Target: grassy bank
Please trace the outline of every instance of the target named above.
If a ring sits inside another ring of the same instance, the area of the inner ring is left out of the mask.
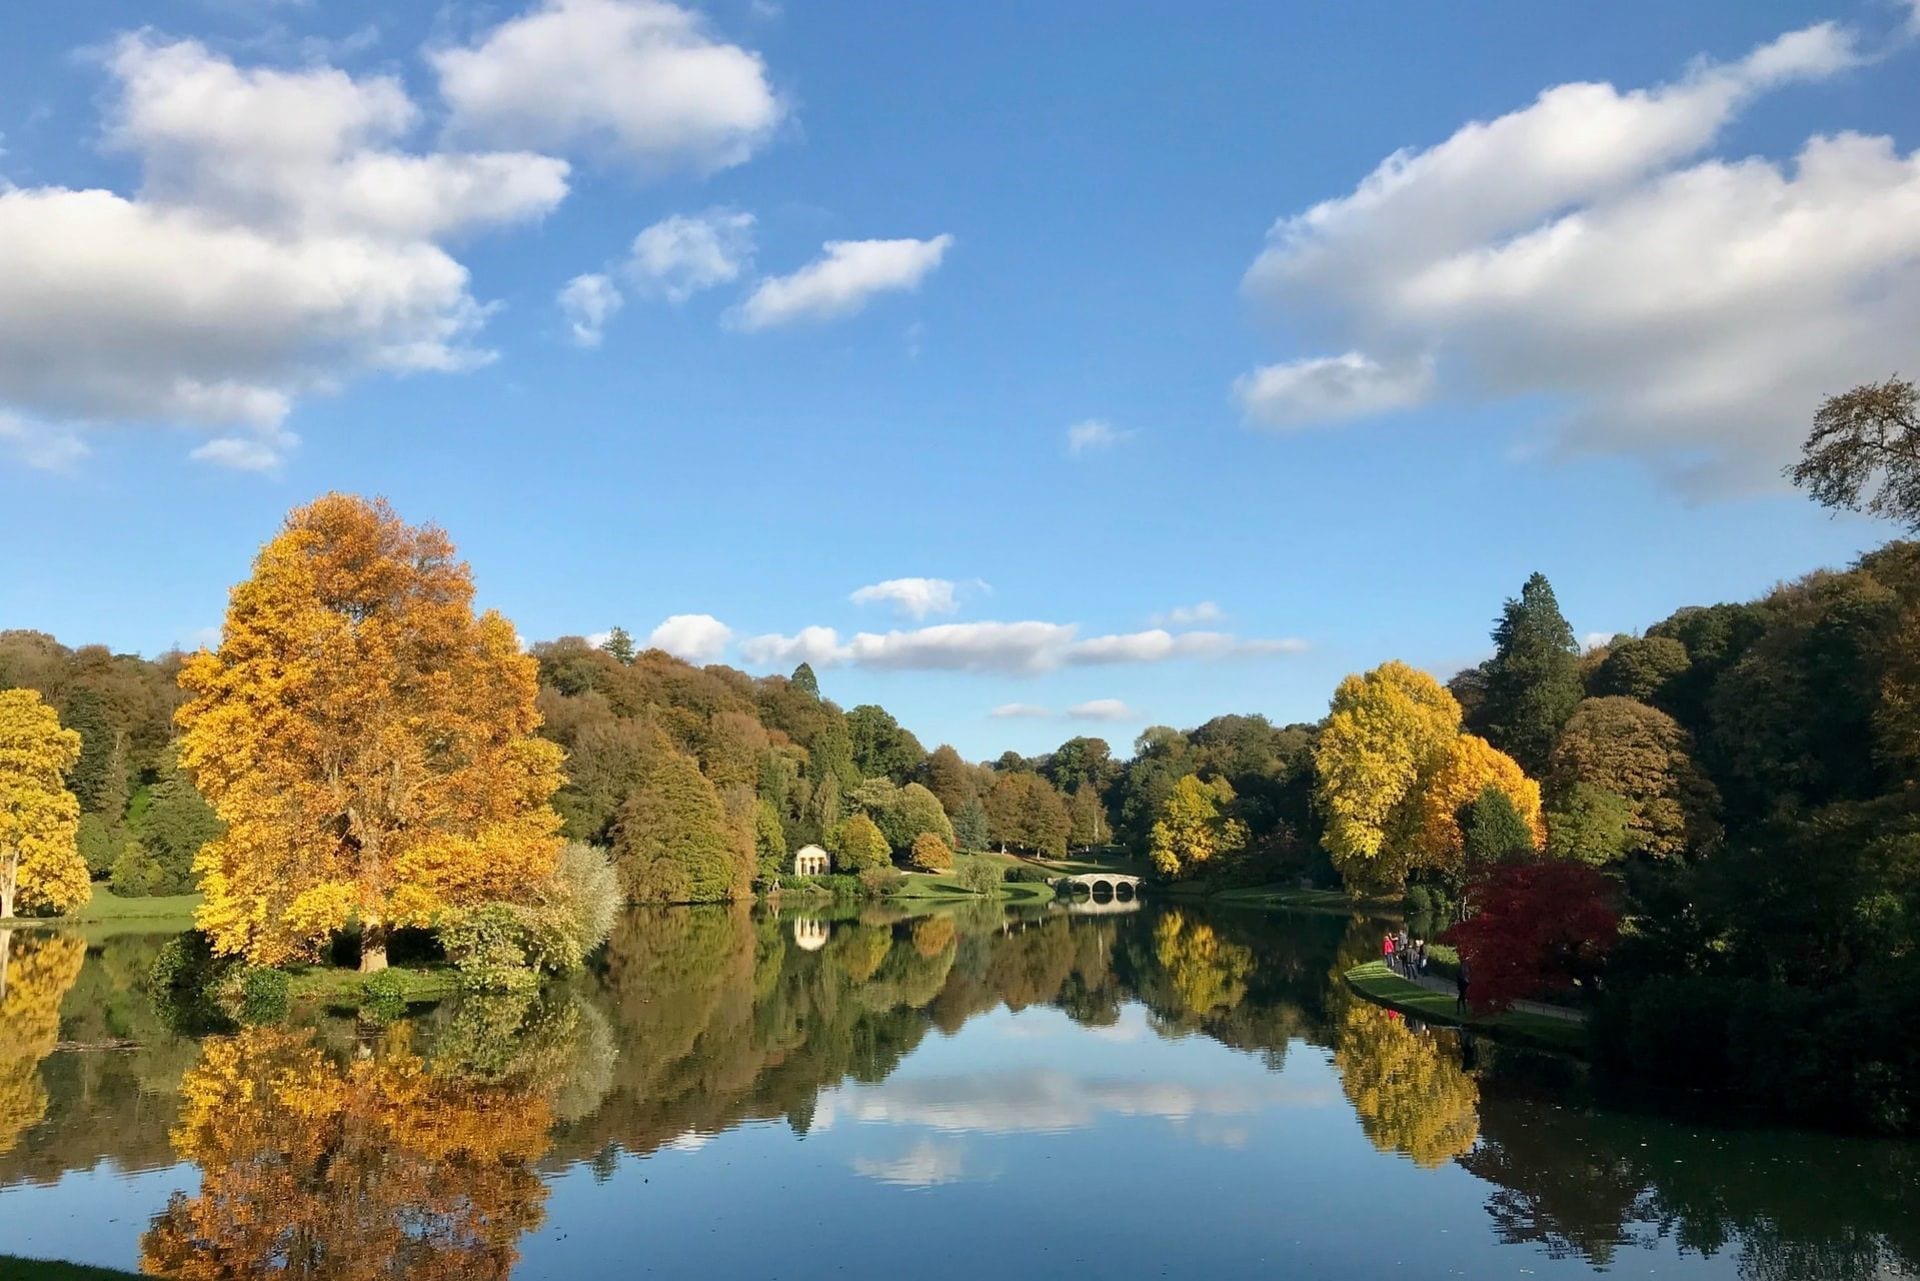
[[[0,1277],[8,1281],[138,1281],[138,1274],[97,1267],[59,1262],[28,1259],[12,1256],[0,1256]]]
[[[87,906],[69,915],[39,918],[19,918],[15,926],[69,929],[79,932],[89,943],[124,934],[175,933],[191,928],[193,915],[201,902],[200,894],[146,897],[121,897],[103,885],[95,885]]]
[[[1587,1028],[1581,1023],[1517,1010],[1489,1016],[1460,1015],[1454,996],[1415,984],[1393,973],[1381,961],[1369,961],[1347,971],[1344,977],[1350,987],[1367,999],[1430,1023],[1462,1027],[1503,1040],[1555,1051],[1585,1056],[1588,1048]]]
[[[357,971],[338,967],[312,966],[290,970],[288,997],[297,1004],[319,1006],[333,1012],[354,1012],[362,1005],[364,976]],[[427,1004],[451,998],[458,992],[457,973],[448,965],[396,966],[386,972],[398,976],[401,994],[409,1005]]]

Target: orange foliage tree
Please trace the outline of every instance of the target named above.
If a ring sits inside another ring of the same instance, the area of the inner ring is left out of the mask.
[[[474,614],[470,572],[440,529],[405,525],[386,503],[332,493],[293,513],[232,593],[219,647],[189,658],[179,679],[191,698],[179,711],[181,760],[226,827],[195,859],[205,900],[195,919],[219,951],[269,966],[310,953],[315,945],[357,920],[363,931],[363,969],[384,967],[386,932],[395,925],[429,925],[444,911],[523,896],[552,871],[561,844],[550,798],[561,782],[561,750],[536,736],[537,666],[499,613]]]
[[[1460,812],[1474,802],[1486,787],[1493,786],[1506,795],[1531,832],[1536,850],[1544,843],[1546,831],[1542,816],[1540,784],[1526,775],[1518,763],[1477,735],[1458,734],[1418,795],[1412,844],[1415,864],[1454,873],[1462,871],[1464,839],[1459,819]]]
[[[198,1194],[176,1193],[142,1239],[142,1270],[184,1281],[235,1281],[242,1278],[326,1278],[330,1281],[505,1281],[517,1258],[517,1240],[541,1222],[546,1191],[534,1167],[547,1150],[552,1107],[542,1094],[522,1088],[477,1084],[436,1074],[406,1046],[407,1028],[399,1024],[373,1054],[343,1068],[317,1044],[312,1030],[255,1029],[206,1042],[201,1061],[181,1082],[182,1114],[172,1138],[177,1153],[200,1166]]]
[[[0,689],[0,921],[14,917],[16,904],[65,911],[86,903],[91,894],[87,868],[76,847],[80,805],[64,779],[81,755],[81,735],[60,725],[58,716],[33,689]]]

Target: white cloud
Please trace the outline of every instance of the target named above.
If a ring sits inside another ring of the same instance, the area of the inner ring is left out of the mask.
[[[751,213],[715,207],[697,215],[674,215],[646,227],[636,237],[621,272],[639,293],[681,303],[697,292],[736,280],[752,258],[754,218]]]
[[[1433,362],[1421,356],[1385,364],[1356,351],[1339,356],[1300,359],[1263,366],[1237,379],[1232,390],[1245,416],[1264,425],[1284,428],[1373,415],[1418,405],[1429,396],[1433,380]]]
[[[566,162],[526,153],[406,153],[395,148],[418,118],[397,81],[383,77],[356,79],[326,66],[293,71],[243,69],[192,41],[163,44],[135,35],[115,43],[105,62],[117,85],[107,140],[140,159],[142,183],[134,198],[103,190],[0,188],[0,409],[68,431],[97,423],[180,424],[224,433],[195,452],[209,462],[257,470],[271,469],[296,438],[284,425],[298,396],[331,391],[366,373],[462,369],[490,358],[471,343],[489,311],[468,292],[468,271],[437,242],[443,235],[543,216],[567,194]]]
[[[1920,36],[1920,0],[1903,0],[1908,9],[1906,21],[1906,30],[1909,35]]]
[[[1065,667],[1156,662],[1180,659],[1215,660],[1299,653],[1307,647],[1296,639],[1245,639],[1218,632],[1189,632],[1176,635],[1162,630],[1079,638],[1077,625],[1034,621],[937,624],[908,631],[857,634],[843,643],[835,629],[815,625],[791,637],[775,634],[753,637],[742,643],[741,652],[750,664],[781,667],[802,660],[818,665],[847,665],[885,670],[938,670],[1030,675]]]
[[[1674,84],[1626,92],[1606,84],[1560,84],[1506,117],[1464,125],[1442,144],[1390,156],[1352,192],[1277,223],[1245,286],[1313,341],[1347,354],[1290,361],[1245,376],[1235,389],[1251,418],[1283,427],[1403,407],[1440,392],[1484,399],[1534,397],[1553,407],[1558,450],[1636,456],[1699,488],[1774,482],[1822,396],[1898,368],[1920,323],[1920,152],[1900,156],[1889,139],[1846,134],[1810,138],[1792,162],[1700,158],[1753,99],[1787,84],[1835,76],[1863,60],[1846,30],[1827,23],[1785,35],[1732,64],[1699,63]]]
[[[1047,707],[1021,702],[1012,702],[996,706],[989,714],[997,719],[1042,719],[1051,717],[1052,713]]]
[[[1189,606],[1177,606],[1163,613],[1154,615],[1150,621],[1155,626],[1189,626],[1202,623],[1215,623],[1224,619],[1225,613],[1215,602],[1208,600]]]
[[[648,639],[649,647],[659,649],[691,663],[702,664],[717,661],[733,637],[731,629],[709,614],[684,614],[669,617],[653,630]]]
[[[958,609],[956,584],[949,580],[921,577],[912,577],[887,580],[859,588],[849,596],[854,604],[890,603],[901,612],[917,620],[933,614],[952,614]]]
[[[603,340],[605,326],[623,305],[623,297],[608,276],[597,272],[574,277],[559,292],[556,300],[567,322],[574,342],[582,347],[597,348]]]
[[[754,331],[799,321],[835,319],[859,312],[874,295],[885,292],[917,290],[922,280],[939,266],[954,238],[944,233],[927,240],[907,239],[826,242],[822,256],[790,275],[764,279],[740,308],[734,322],[743,330]]]
[[[29,467],[49,471],[67,471],[90,452],[85,443],[70,430],[33,423],[0,410],[0,443]]]
[[[1112,424],[1103,420],[1086,420],[1069,426],[1066,432],[1067,452],[1077,457],[1083,453],[1106,450],[1134,433],[1116,429]]]
[[[746,161],[769,137],[784,113],[759,55],[713,36],[701,14],[660,0],[548,0],[530,12],[499,25],[472,46],[442,49],[430,54],[455,132],[510,146],[562,148],[581,143],[602,147],[648,170],[685,168],[707,173]]]
[[[779,667],[795,666],[803,662],[818,666],[830,665],[843,661],[844,654],[835,629],[819,626],[808,626],[791,637],[771,634],[752,637],[742,642],[740,648],[743,659],[756,666]]]
[[[1068,708],[1067,716],[1074,719],[1111,722],[1135,721],[1145,719],[1141,714],[1119,699],[1107,698],[1087,701]]]

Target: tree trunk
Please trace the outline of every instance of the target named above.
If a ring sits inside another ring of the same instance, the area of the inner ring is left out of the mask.
[[[13,931],[9,929],[0,928],[0,1001],[4,1001],[7,989],[8,973],[11,943]]]
[[[0,920],[13,920],[15,913],[15,907],[19,860],[19,851],[8,851],[3,868],[0,868]]]
[[[361,939],[361,954],[359,972],[363,974],[371,974],[383,971],[388,968],[387,949],[387,927],[383,924],[368,924],[363,927]]]

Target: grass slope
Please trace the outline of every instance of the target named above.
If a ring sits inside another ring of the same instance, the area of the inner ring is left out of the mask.
[[[1459,1015],[1454,996],[1415,984],[1391,972],[1382,961],[1368,961],[1345,972],[1346,984],[1367,999],[1430,1023],[1463,1027],[1498,1038],[1559,1052],[1585,1056],[1588,1046],[1587,1028],[1581,1023],[1520,1011],[1485,1016]]]
[[[27,1259],[14,1256],[0,1255],[0,1281],[138,1281],[138,1274],[97,1267],[53,1261]]]

